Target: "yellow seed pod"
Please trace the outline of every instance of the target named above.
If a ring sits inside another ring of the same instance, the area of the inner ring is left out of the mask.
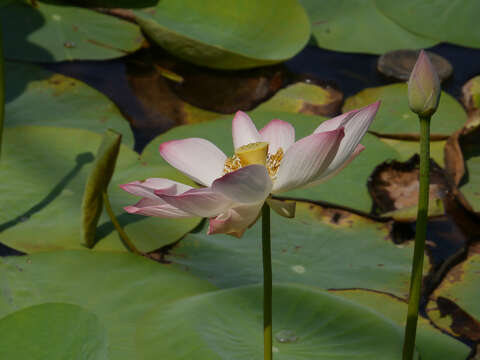
[[[257,143],[252,143],[242,146],[235,150],[235,155],[237,155],[241,162],[242,166],[246,166],[256,164],[266,165],[268,150],[268,142],[255,142]]]

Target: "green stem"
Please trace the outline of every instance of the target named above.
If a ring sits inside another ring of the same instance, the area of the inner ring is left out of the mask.
[[[0,156],[1,154],[2,145],[3,129],[4,125],[5,105],[5,88],[4,67],[3,47],[2,40],[3,42],[1,27],[0,25]]]
[[[270,222],[270,209],[267,203],[265,202],[262,208],[262,246],[263,260],[264,282],[264,302],[263,306],[264,322],[264,360],[272,360],[273,356],[272,355],[272,278],[271,255],[271,245]]]
[[[125,246],[131,251],[142,256],[144,254],[136,248],[123,229],[119,223],[114,213],[109,200],[106,190],[105,189],[102,193],[103,200],[105,208],[111,220],[121,239]]]
[[[429,149],[430,117],[419,117],[420,121],[420,172],[419,176],[420,180],[418,207],[415,242],[410,287],[409,300],[403,350],[403,360],[409,360],[413,359],[417,324],[421,293],[423,262],[428,216],[429,184]]]

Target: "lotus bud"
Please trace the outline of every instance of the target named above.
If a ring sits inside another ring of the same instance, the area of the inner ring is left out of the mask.
[[[409,106],[412,111],[423,117],[431,116],[437,109],[441,91],[440,82],[437,73],[425,51],[422,49],[408,81],[408,94]]]

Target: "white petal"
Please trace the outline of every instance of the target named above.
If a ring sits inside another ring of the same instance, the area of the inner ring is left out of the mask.
[[[349,159],[356,149],[369,127],[377,112],[380,103],[379,101],[361,109],[352,116],[345,124],[345,136],[341,143],[337,153],[335,157],[330,164],[327,170],[328,174],[333,172],[342,167],[342,164]]]
[[[223,174],[224,164],[227,157],[219,148],[209,141],[201,138],[191,138],[187,139],[170,141],[161,144],[159,150],[162,157],[171,165],[195,181],[206,186],[210,186],[212,182]]]
[[[275,154],[280,146],[285,153],[288,149],[295,141],[295,129],[290,123],[277,119],[272,120],[264,127],[259,131],[263,141],[268,142],[269,146],[268,150],[269,154]]]
[[[309,183],[315,181],[322,176],[323,173],[334,158],[344,134],[343,128],[335,130],[311,135],[300,140],[290,147],[283,159],[278,170],[277,178],[274,184],[273,193],[278,193],[305,186]]]
[[[164,201],[174,207],[191,214],[202,217],[210,217],[215,216],[228,210],[232,206],[232,201],[221,194],[213,192],[211,188],[202,188],[200,189],[193,189],[177,196],[162,194],[156,194]]]
[[[334,130],[346,125],[345,124],[360,110],[356,109],[337,116],[331,119],[327,120],[323,122],[315,129],[313,133],[319,133],[321,132]]]
[[[167,179],[161,178],[149,178],[143,181],[135,181],[125,184],[119,185],[122,189],[134,195],[135,195],[152,199],[158,199],[157,195],[155,195],[155,191],[171,195],[177,195],[186,191],[193,188],[192,187],[178,182]]]
[[[240,147],[244,145],[261,141],[261,137],[250,117],[245,113],[239,110],[235,115],[232,124],[232,135],[233,139],[234,149],[238,149]]]
[[[273,185],[267,170],[265,166],[261,165],[250,165],[233,172],[227,174],[213,182],[212,187],[213,191],[221,194],[235,202],[244,204],[262,202],[264,201],[271,191]]]
[[[266,201],[271,208],[273,210],[278,214],[281,216],[288,218],[295,218],[296,202],[294,201],[285,201],[272,198],[268,198]]]
[[[214,234],[223,233],[238,237],[240,238],[246,230],[246,229],[254,224],[258,218],[261,209],[263,205],[263,201],[261,203],[239,206],[230,209],[225,213],[220,215],[215,218],[210,219],[208,231],[208,234]]]
[[[160,199],[153,200],[153,199],[144,198],[136,204],[132,206],[128,206],[123,209],[129,213],[138,214],[148,216],[152,216],[166,218],[178,218],[193,217],[194,215],[190,214],[172,206],[166,203]]]

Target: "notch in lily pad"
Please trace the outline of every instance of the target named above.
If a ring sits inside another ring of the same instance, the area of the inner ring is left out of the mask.
[[[107,192],[108,186],[113,175],[120,148],[122,135],[112,129],[108,129],[104,134],[102,142],[98,150],[92,170],[87,180],[82,203],[82,237],[85,243],[88,248],[93,248],[96,243],[96,236],[97,224],[104,208],[104,205],[110,218],[126,247],[133,252],[139,253],[119,224],[112,209],[109,201]]]

